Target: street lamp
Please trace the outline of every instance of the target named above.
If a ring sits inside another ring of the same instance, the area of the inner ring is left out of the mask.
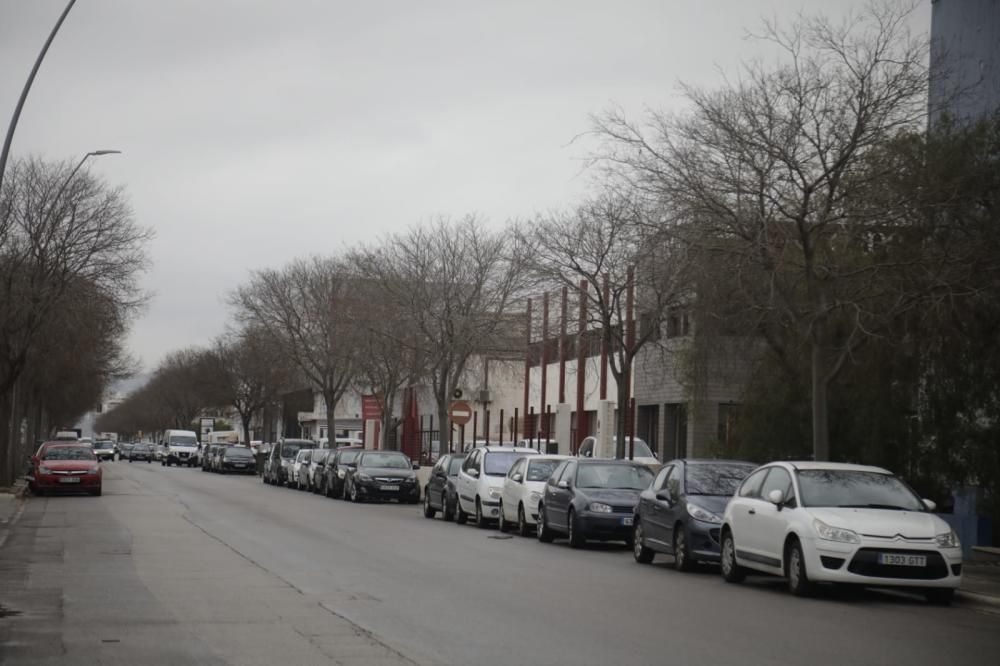
[[[53,199],[50,209],[50,215],[52,215],[63,193],[85,162],[92,156],[100,156],[112,154],[121,154],[121,150],[105,149],[88,152],[85,154],[60,187]]]

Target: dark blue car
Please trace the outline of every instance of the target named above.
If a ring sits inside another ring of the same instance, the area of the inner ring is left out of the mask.
[[[633,549],[636,562],[651,563],[657,552],[673,555],[676,570],[689,571],[698,561],[718,563],[720,557],[719,533],[726,505],[744,478],[758,466],[745,461],[677,459],[667,463],[657,474],[651,485],[641,493],[634,517]]]

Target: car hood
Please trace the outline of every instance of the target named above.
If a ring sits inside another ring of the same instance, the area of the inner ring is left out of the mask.
[[[381,468],[368,467],[356,470],[357,472],[367,474],[371,476],[388,477],[415,478],[415,474],[413,470],[396,468]]]
[[[721,516],[724,512],[732,496],[689,495],[681,500],[697,505],[710,512]]]
[[[876,509],[850,508],[809,508],[812,516],[832,526],[852,530],[862,535],[891,538],[897,536],[912,538],[931,538],[938,534],[949,532],[951,528],[940,517],[928,512]]]
[[[53,460],[49,461],[41,461],[40,465],[52,470],[67,471],[71,471],[90,470],[96,465],[96,461],[78,460]]]
[[[603,502],[615,505],[636,505],[641,490],[588,488],[584,489],[578,487],[576,495],[589,501],[596,501]]]

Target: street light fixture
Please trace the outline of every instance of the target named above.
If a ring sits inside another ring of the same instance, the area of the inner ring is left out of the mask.
[[[60,187],[53,199],[49,215],[53,214],[59,202],[64,191],[72,181],[76,174],[87,160],[93,156],[99,156],[113,154],[119,154],[123,151],[111,149],[103,149],[89,152],[85,154]]]

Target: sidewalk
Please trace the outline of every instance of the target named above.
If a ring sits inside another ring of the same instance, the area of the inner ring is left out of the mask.
[[[0,490],[0,546],[2,546],[6,540],[9,533],[11,524],[22,508],[24,503],[24,496],[27,490],[27,485],[23,480],[19,480],[13,487],[7,488]]]
[[[980,561],[966,562],[963,566],[963,572],[962,584],[958,594],[958,601],[975,606],[989,606],[992,610],[1000,611],[1000,557],[995,561]]]

